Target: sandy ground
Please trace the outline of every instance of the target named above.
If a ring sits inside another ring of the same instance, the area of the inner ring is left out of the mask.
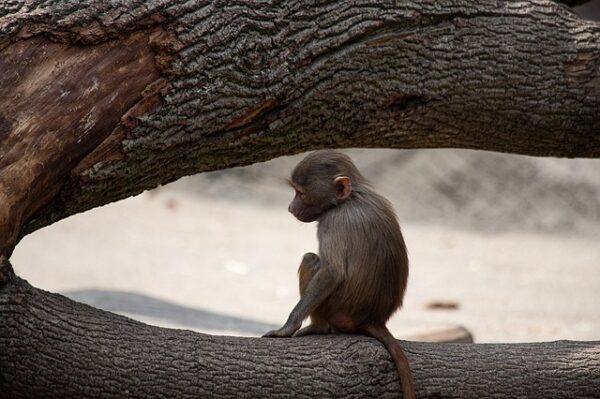
[[[315,225],[298,223],[287,213],[285,203],[278,199],[272,203],[232,201],[182,190],[176,184],[69,218],[26,237],[18,246],[12,259],[17,273],[39,288],[62,293],[75,299],[153,324],[220,334],[258,335],[283,323],[297,300],[296,268],[303,252],[316,250]],[[407,221],[403,225],[411,260],[411,275],[404,308],[389,321],[390,328],[398,337],[411,330],[431,326],[462,324],[473,333],[477,342],[507,342],[567,339],[580,340],[600,339],[600,233],[485,233],[448,226]],[[431,310],[426,306],[433,301],[453,302],[459,306],[454,310]]]

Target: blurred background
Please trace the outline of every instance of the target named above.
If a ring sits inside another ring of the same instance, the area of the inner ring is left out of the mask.
[[[589,340],[600,338],[600,160],[539,158],[479,151],[447,150],[347,150],[360,169],[395,206],[408,246],[411,263],[410,279],[403,309],[389,321],[390,330],[400,338],[413,332],[461,325],[467,328],[478,342],[514,342],[564,339]],[[153,324],[212,333],[257,336],[282,324],[298,299],[296,270],[303,253],[317,250],[316,225],[297,222],[286,210],[293,191],[283,182],[302,154],[245,167],[192,176],[134,197],[71,217],[27,236],[17,247],[12,259],[17,273],[37,287],[61,293],[79,301]]]

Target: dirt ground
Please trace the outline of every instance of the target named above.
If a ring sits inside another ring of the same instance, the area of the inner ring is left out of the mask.
[[[472,332],[477,342],[510,342],[566,339],[581,340],[600,340],[600,160],[541,159],[470,151],[445,150],[415,151],[350,151],[363,171],[395,205],[403,227],[411,261],[411,274],[404,308],[389,321],[390,329],[398,336],[427,327],[461,324]],[[298,223],[286,211],[290,193],[282,181],[299,158],[289,157],[246,168],[194,176],[126,200],[71,217],[24,238],[11,257],[17,273],[37,287],[64,294],[75,299],[153,324],[220,334],[258,335],[283,323],[297,299],[296,267],[303,253],[316,250],[315,225]],[[430,309],[434,301],[453,305],[456,309]]]

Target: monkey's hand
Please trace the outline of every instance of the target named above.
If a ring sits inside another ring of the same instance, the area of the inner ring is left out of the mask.
[[[284,337],[289,337],[293,335],[299,328],[301,326],[297,326],[287,323],[284,326],[279,329],[270,331],[263,335],[263,337],[273,338]]]

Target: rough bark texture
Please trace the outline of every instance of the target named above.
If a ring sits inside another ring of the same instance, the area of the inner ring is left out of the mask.
[[[566,6],[548,1],[511,2],[496,0],[476,2],[436,1],[378,2],[368,0],[299,2],[293,1],[155,1],[127,0],[115,3],[102,0],[59,2],[38,0],[3,2],[0,6],[0,47],[9,55],[26,42],[49,39],[85,52],[91,47],[121,40],[136,31],[162,30],[148,40],[155,53],[155,63],[164,78],[159,85],[138,96],[138,103],[127,111],[115,108],[109,115],[123,118],[109,133],[102,129],[96,133],[71,130],[69,139],[81,144],[71,157],[80,164],[47,182],[51,193],[60,190],[49,203],[29,202],[25,214],[13,221],[15,210],[0,215],[0,231],[7,242],[1,246],[8,255],[16,241],[15,231],[25,234],[66,216],[128,196],[188,174],[249,163],[323,146],[414,147],[463,147],[542,155],[599,157],[600,153],[600,25],[578,19]],[[0,133],[0,155],[8,151],[5,143],[20,138],[15,114],[0,111],[3,129]],[[24,172],[1,170],[0,181],[5,188],[37,166],[32,165]],[[30,65],[23,63],[12,81],[19,85],[33,74]],[[63,156],[69,147],[48,148],[45,157]],[[37,138],[46,135],[43,125],[29,132]],[[24,194],[19,190],[6,201],[16,203]],[[132,79],[144,86],[144,72]],[[50,105],[61,108],[60,95]],[[104,74],[103,82],[117,79],[110,74]],[[28,220],[25,230],[19,229],[20,220]],[[48,58],[44,63],[55,65],[59,60]],[[8,90],[13,84],[5,82],[0,90]]]
[[[0,290],[0,391],[12,398],[151,397],[282,397],[401,398],[397,375],[391,359],[383,346],[373,339],[360,336],[317,336],[289,339],[270,339],[209,336],[188,331],[158,328],[74,302],[62,296],[35,289],[22,280],[14,278]],[[414,369],[417,397],[426,398],[600,398],[600,342],[560,342],[517,344],[442,344],[402,342]]]

